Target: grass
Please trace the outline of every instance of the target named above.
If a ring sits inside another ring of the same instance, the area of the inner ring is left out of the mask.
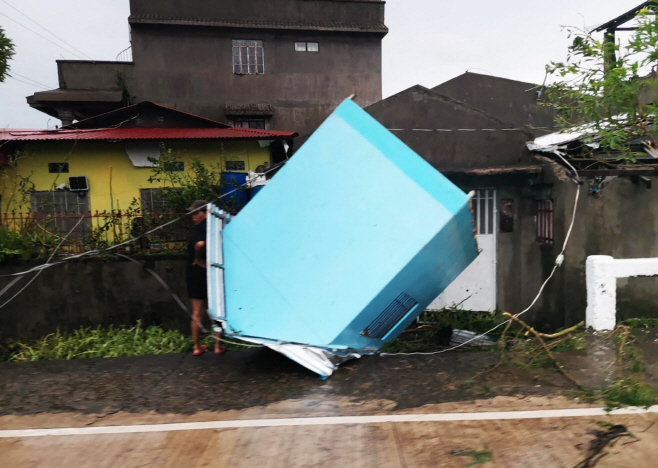
[[[450,456],[455,457],[471,457],[472,461],[466,466],[470,467],[486,463],[493,460],[493,455],[491,451],[485,450],[479,451],[469,449],[463,450],[450,452]]]
[[[67,360],[88,358],[153,355],[173,353],[191,352],[192,346],[191,338],[175,330],[165,330],[156,326],[142,327],[139,321],[134,327],[112,327],[82,328],[70,333],[57,332],[28,343],[15,343],[4,346],[2,360],[16,362],[25,362],[47,360]],[[203,339],[210,347],[214,345],[214,339],[211,335]],[[238,346],[226,344],[228,349],[242,349]]]
[[[602,391],[603,400],[605,401],[607,411],[624,406],[634,406],[647,408],[655,404],[658,396],[658,389],[644,382],[638,381],[632,378],[628,377],[616,381],[609,387]]]

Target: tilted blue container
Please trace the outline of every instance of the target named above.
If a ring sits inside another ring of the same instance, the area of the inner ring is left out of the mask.
[[[330,350],[375,350],[398,335],[475,259],[477,253],[467,195],[349,99],[327,119],[291,159],[223,230],[225,314],[224,318],[228,335],[282,344],[298,344]],[[211,314],[218,314],[211,303]]]

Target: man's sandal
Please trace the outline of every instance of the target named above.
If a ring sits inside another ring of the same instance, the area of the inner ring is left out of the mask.
[[[202,345],[198,350],[193,351],[193,355],[195,356],[199,356],[203,354],[207,349],[207,347],[206,345]]]

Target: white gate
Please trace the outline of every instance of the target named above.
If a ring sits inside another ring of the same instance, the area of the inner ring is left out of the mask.
[[[496,220],[497,216],[495,193],[495,189],[477,189],[472,200],[474,220],[477,233],[476,237],[480,253],[473,263],[468,266],[428,307],[431,311],[451,307],[456,307],[460,309],[476,311],[494,311],[496,307]]]

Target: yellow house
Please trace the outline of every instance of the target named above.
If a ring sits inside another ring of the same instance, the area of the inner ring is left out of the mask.
[[[193,159],[198,158],[204,165],[217,167],[226,173],[234,174],[237,181],[249,171],[259,172],[266,167],[271,167],[286,159],[296,133],[248,128],[237,128],[148,102],[144,102],[78,122],[64,129],[46,130],[22,130],[0,129],[0,163],[4,163],[0,176],[0,210],[1,214],[37,212],[82,214],[126,209],[135,199],[143,209],[157,210],[165,202],[158,194],[164,183],[148,182],[153,173],[154,159],[158,159],[163,148],[175,156],[175,171],[189,171]]]

